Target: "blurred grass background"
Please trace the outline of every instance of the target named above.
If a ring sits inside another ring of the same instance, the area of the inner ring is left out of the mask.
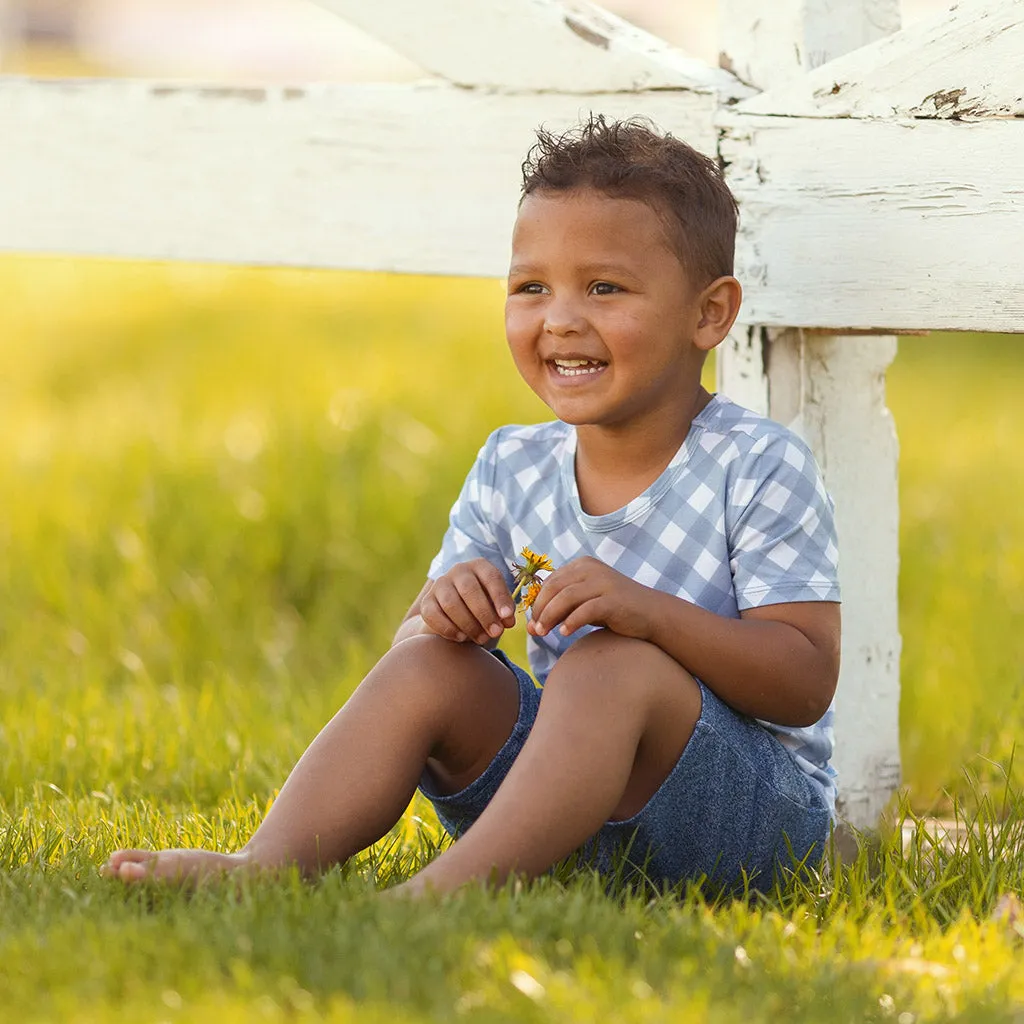
[[[45,779],[65,791],[102,789],[111,781],[157,798],[216,803],[231,778],[246,792],[268,792],[382,649],[420,586],[455,493],[492,419],[537,416],[500,345],[501,289],[493,282],[461,282],[59,260],[0,261],[0,508],[0,687],[5,703],[0,795]]]
[[[212,807],[229,794],[269,795],[305,745],[380,653],[424,576],[463,476],[488,431],[503,422],[545,419],[546,411],[520,382],[503,345],[501,285],[488,281],[10,257],[0,260],[0,685],[5,711],[0,729],[0,802],[46,781],[66,793],[100,791]],[[901,710],[904,775],[919,808],[932,807],[943,789],[963,789],[963,768],[997,782],[1024,716],[1024,557],[1023,360],[1013,337],[935,336],[903,339],[888,384],[901,441],[903,693]]]

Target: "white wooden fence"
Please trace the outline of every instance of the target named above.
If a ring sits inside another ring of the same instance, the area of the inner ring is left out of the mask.
[[[228,89],[128,81],[33,81],[0,77],[0,250],[503,276],[521,161],[536,125],[560,126],[596,110],[615,117],[642,113],[722,162],[742,210],[737,269],[745,288],[744,321],[720,352],[720,385],[729,395],[794,427],[812,443],[837,502],[843,556],[844,654],[836,726],[843,816],[856,826],[872,825],[898,781],[897,442],[884,397],[884,377],[900,331],[943,329],[1024,332],[1024,4],[1018,0],[965,0],[950,14],[899,32],[898,0],[720,0],[723,71],[694,60],[587,3],[554,0],[317,0],[409,57],[436,77],[416,85]]]

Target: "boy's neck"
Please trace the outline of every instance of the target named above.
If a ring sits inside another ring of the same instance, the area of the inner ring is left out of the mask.
[[[691,402],[679,402],[679,415],[659,418],[622,428],[589,425],[577,427],[575,474],[581,506],[586,514],[601,515],[616,511],[645,491],[665,470],[685,440],[693,420],[711,400],[712,395],[699,385]]]

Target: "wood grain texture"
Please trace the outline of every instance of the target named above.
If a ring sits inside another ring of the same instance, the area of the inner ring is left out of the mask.
[[[431,73],[463,86],[483,86],[505,90],[577,93],[676,88],[717,91],[736,96],[751,94],[730,75],[686,54],[586,0],[390,0],[386,4],[360,0],[315,0],[318,5],[334,12],[384,42]]]
[[[743,102],[741,109],[750,113],[814,117],[871,118],[913,117],[963,120],[999,117],[1024,117],[1024,4],[1019,0],[962,0],[951,12],[921,21],[894,35],[839,58],[824,66]]]
[[[759,326],[737,324],[716,351],[716,387],[738,404],[761,415],[769,415],[770,400],[766,367],[767,332]]]
[[[765,325],[887,331],[930,329],[1024,332],[1024,122],[1012,119],[965,123],[946,121],[883,122],[728,115],[720,152],[728,164],[727,177],[743,211],[737,254],[738,274],[745,288],[743,322]]]
[[[496,95],[432,85],[253,90],[208,89],[135,83],[36,83],[7,79],[0,84],[0,133],[6,148],[0,167],[0,248],[8,250],[486,275],[503,275],[522,159],[537,123],[568,124],[595,108],[617,117],[642,111],[705,151],[715,153],[714,97],[686,92],[582,97]],[[828,328],[1024,330],[1024,124],[1013,119],[973,123],[752,118],[728,113],[721,122],[729,180],[743,207],[738,269],[746,290],[744,323]]]
[[[807,72],[897,30],[900,25],[900,0],[773,0],[769,13],[763,0],[719,0],[719,32],[723,65],[737,75],[743,82],[763,90],[802,76]]]
[[[898,448],[894,424],[885,402],[885,374],[896,353],[896,340],[890,336],[862,337],[827,336],[795,329],[772,333],[767,363],[772,417],[803,435],[815,454],[836,507],[843,609],[842,665],[835,706],[835,765],[839,774],[839,812],[842,819],[859,828],[874,827],[900,780],[899,729],[899,676],[901,641],[898,622]]]
[[[709,154],[715,154],[714,95],[664,92],[579,96],[490,94],[437,84],[257,89],[206,88],[124,81],[40,82],[0,78],[0,250],[494,276],[506,274],[510,231],[520,190],[520,165],[538,124],[566,126],[596,110],[618,118],[642,112]]]

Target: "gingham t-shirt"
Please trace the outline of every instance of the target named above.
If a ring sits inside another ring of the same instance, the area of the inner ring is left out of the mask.
[[[832,503],[809,448],[790,430],[716,395],[694,419],[685,441],[657,481],[624,507],[607,515],[589,515],[581,508],[575,477],[576,430],[561,422],[498,428],[484,444],[451,512],[450,524],[428,574],[433,580],[458,564],[481,556],[502,569],[511,588],[510,564],[525,546],[550,556],[556,567],[581,556],[593,556],[640,583],[684,599],[718,615],[737,619],[741,610],[788,602],[838,601],[837,552]],[[775,734],[835,809],[835,773],[829,762],[833,751],[833,708],[815,724],[802,729],[762,723]],[[586,626],[565,638],[557,631],[527,640],[529,664],[542,685],[558,657],[574,642],[596,627]]]

